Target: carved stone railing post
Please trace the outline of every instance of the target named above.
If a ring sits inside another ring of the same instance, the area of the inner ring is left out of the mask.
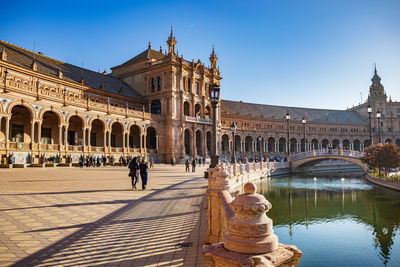
[[[220,241],[222,237],[223,231],[222,232],[224,217],[225,215],[224,206],[222,202],[221,195],[223,191],[230,192],[229,175],[224,169],[222,163],[214,168],[208,170],[209,174],[208,183],[207,195],[208,201],[208,227],[206,239],[206,242],[210,244],[215,243]]]
[[[227,232],[224,233],[223,242],[211,245],[207,245],[203,247],[203,256],[208,267],[256,266],[261,267],[279,266],[283,267],[297,265],[299,259],[303,253],[294,246],[279,244],[277,236],[273,233],[272,220],[267,217],[266,212],[273,206],[261,195],[256,193],[256,186],[252,183],[247,183],[244,187],[244,194],[238,195],[228,206],[235,212],[228,220]]]

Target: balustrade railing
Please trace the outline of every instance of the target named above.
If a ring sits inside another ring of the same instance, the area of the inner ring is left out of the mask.
[[[343,156],[359,158],[363,156],[364,152],[360,151],[351,150],[333,149],[325,149],[321,150],[317,150],[305,152],[298,153],[290,156],[291,161],[304,158],[320,156]]]

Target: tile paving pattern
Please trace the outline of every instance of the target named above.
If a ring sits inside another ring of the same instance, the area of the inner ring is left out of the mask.
[[[40,169],[0,169],[0,266],[204,266],[201,254],[201,249],[205,239],[207,225],[206,212],[206,189],[207,181],[202,177],[204,168],[200,168],[194,173],[184,174],[184,166],[157,165],[150,173],[149,190],[131,190],[127,167],[86,168],[82,169],[65,167]]]

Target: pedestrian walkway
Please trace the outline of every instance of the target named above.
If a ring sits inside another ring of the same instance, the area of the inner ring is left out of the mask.
[[[184,174],[184,166],[157,165],[150,173],[150,190],[142,191],[133,191],[129,189],[128,169],[117,167],[98,169],[83,169],[68,168],[62,169],[8,170],[0,171],[0,266],[14,265],[19,266],[31,265],[39,266],[204,266],[201,254],[201,248],[205,241],[207,225],[206,212],[206,181],[202,176],[204,169],[199,168],[196,173]]]

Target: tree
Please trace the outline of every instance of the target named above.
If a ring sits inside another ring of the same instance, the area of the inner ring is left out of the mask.
[[[364,156],[360,159],[365,163],[371,168],[377,168],[379,171],[379,177],[381,174],[381,168],[385,169],[385,172],[392,168],[396,168],[400,166],[400,147],[391,143],[387,143],[381,144],[374,145],[367,147],[364,151]]]

